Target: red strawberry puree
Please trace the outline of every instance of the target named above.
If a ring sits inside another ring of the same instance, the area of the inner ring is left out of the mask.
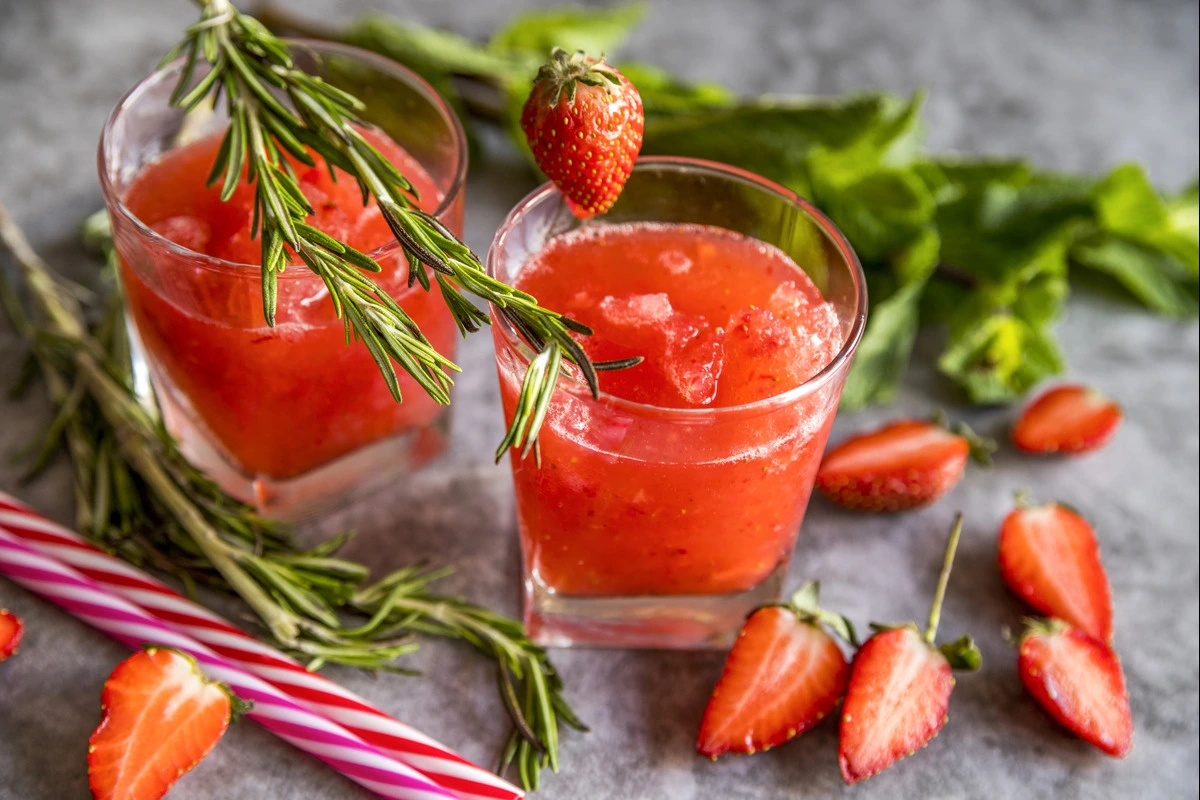
[[[554,239],[519,272],[518,287],[594,329],[595,335],[581,340],[594,361],[644,356],[645,362],[627,370],[601,373],[600,388],[613,397],[664,409],[726,409],[687,417],[607,400],[597,404],[560,390],[540,436],[542,467],[530,459],[515,462],[515,481],[524,552],[530,574],[557,593],[589,595],[706,594],[741,591],[757,585],[783,561],[793,545],[833,414],[834,389],[758,409],[727,409],[784,394],[821,371],[841,348],[843,338],[837,315],[810,279],[781,250],[724,229],[680,224],[639,223],[622,225],[592,225]],[[519,386],[520,370],[508,370],[501,359],[501,387],[506,410],[511,414]]]
[[[324,284],[302,264],[288,269],[279,279],[276,327],[267,327],[261,306],[261,241],[250,238],[254,189],[242,183],[228,202],[219,200],[220,186],[204,187],[221,139],[214,135],[170,152],[141,171],[123,199],[133,214],[157,232],[186,249],[245,266],[207,262],[165,247],[130,258],[131,247],[122,248],[122,274],[129,309],[156,373],[160,393],[164,389],[245,473],[280,478],[298,475],[369,443],[430,422],[440,409],[412,379],[400,374],[404,403],[395,403],[366,348],[356,342],[348,346]],[[364,252],[394,240],[376,204],[364,206],[357,184],[339,169],[336,183],[319,156],[315,168],[293,162],[303,192],[315,210],[308,222]],[[407,264],[399,253],[381,259],[382,272],[372,278],[401,303],[440,352],[451,356],[457,336],[454,321],[437,293],[407,288]],[[434,210],[443,195],[419,162],[390,140],[369,130],[364,134],[417,187],[423,209]],[[461,206],[456,206],[450,226],[461,226]]]

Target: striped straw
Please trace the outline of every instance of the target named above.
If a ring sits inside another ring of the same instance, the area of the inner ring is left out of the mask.
[[[0,526],[34,548],[66,563],[101,586],[135,604],[272,685],[306,708],[331,720],[398,761],[413,768],[463,800],[516,800],[524,795],[518,788],[472,763],[430,737],[394,719],[336,683],[310,671],[292,659],[247,634],[124,561],[102,552],[77,534],[50,521],[5,493],[0,492]]]
[[[274,687],[250,674],[189,637],[171,629],[135,605],[108,592],[73,569],[26,545],[17,537],[0,528],[0,572],[134,649],[148,642],[174,648],[193,656],[209,676],[227,684],[240,698],[255,704],[247,716],[284,740],[324,761],[347,777],[380,796],[394,800],[443,800],[455,797],[413,769],[391,759],[336,724],[300,706]]]

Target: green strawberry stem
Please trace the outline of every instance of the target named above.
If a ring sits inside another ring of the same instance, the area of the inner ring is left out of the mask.
[[[934,645],[937,629],[940,621],[941,611],[947,587],[963,525],[963,514],[959,512],[952,528],[936,590],[930,611],[927,629],[924,635],[924,639],[930,646]]]
[[[817,625],[823,624],[836,635],[857,649],[859,644],[855,630],[850,620],[838,613],[822,608],[819,604],[820,580],[811,580],[804,583],[792,596],[789,601],[765,604],[758,607],[778,606],[791,611],[803,623]]]

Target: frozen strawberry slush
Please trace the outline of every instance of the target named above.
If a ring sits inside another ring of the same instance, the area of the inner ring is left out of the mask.
[[[841,349],[844,335],[836,312],[805,273],[780,249],[721,228],[678,224],[640,223],[619,225],[594,224],[551,240],[518,274],[518,287],[593,329],[594,335],[580,339],[589,356],[596,361],[643,356],[641,365],[600,375],[601,402],[574,388],[558,392],[540,436],[541,466],[513,455],[519,518],[528,573],[554,592],[573,595],[717,594],[752,589],[785,560],[794,543],[833,416],[839,387],[828,385],[802,396],[781,397],[819,373]],[[522,369],[500,358],[502,396],[509,415],[515,403]]]
[[[220,141],[219,134],[171,151],[142,170],[122,198],[134,216],[182,249],[118,241],[128,307],[155,374],[157,389],[210,436],[216,447],[247,474],[283,478],[296,476],[372,442],[431,422],[441,410],[413,380],[400,374],[404,403],[396,404],[365,346],[347,342],[324,283],[300,263],[279,276],[276,327],[266,326],[261,297],[261,242],[251,235],[254,189],[242,183],[227,202],[220,201],[220,186],[205,187]],[[365,253],[394,240],[375,202],[364,204],[355,181],[317,157],[313,168],[292,160],[301,189],[314,210],[309,223]],[[438,294],[407,288],[407,264],[398,251],[379,259],[384,271],[371,277],[406,309],[440,352],[452,356],[457,332],[452,318]],[[385,136],[366,130],[365,135],[416,186],[422,209],[435,210],[444,195],[414,158]],[[445,221],[454,229],[461,227],[461,204],[456,204]],[[204,254],[231,264],[197,258]]]

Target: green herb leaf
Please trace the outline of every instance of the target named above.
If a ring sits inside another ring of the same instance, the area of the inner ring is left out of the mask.
[[[378,12],[369,12],[356,20],[340,32],[338,38],[345,43],[379,53],[395,60],[416,71],[428,80],[439,82],[450,74],[489,78],[509,76],[515,72],[513,60],[455,33],[429,28]]]
[[[650,64],[622,61],[619,65],[620,72],[639,90],[646,116],[688,113],[704,110],[728,108],[736,104],[737,98],[731,91],[715,83],[690,83],[679,80],[666,71]]]
[[[543,61],[555,46],[568,51],[581,50],[595,56],[610,55],[620,47],[643,17],[645,9],[641,3],[630,3],[606,9],[566,8],[548,11],[536,11],[519,14],[493,35],[488,46],[491,52],[532,54],[535,59],[534,68]]]
[[[962,326],[951,338],[947,348],[938,361],[939,370],[960,385],[972,403],[983,404],[1012,402],[1045,378],[1062,372],[1064,364],[1058,345],[1048,330],[1006,313],[998,312],[963,322]]]
[[[1148,308],[1160,314],[1177,317],[1194,316],[1197,312],[1196,282],[1191,279],[1182,263],[1163,250],[1157,250],[1142,243],[1100,234],[1081,241],[1071,251],[1071,258],[1075,264],[1110,277]]]

